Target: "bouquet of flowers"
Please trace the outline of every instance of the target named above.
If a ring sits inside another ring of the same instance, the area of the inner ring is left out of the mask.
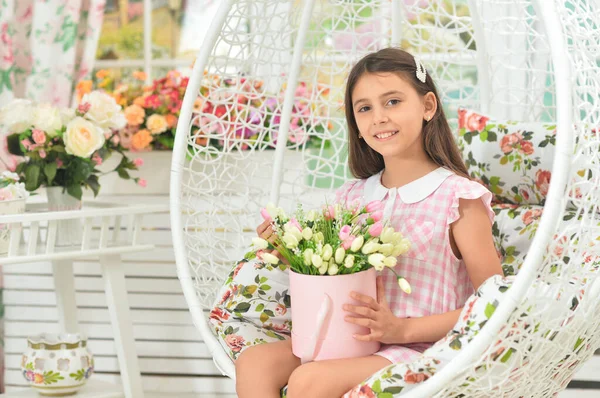
[[[275,149],[286,87],[282,86],[278,93],[266,93],[260,79],[250,79],[243,77],[236,79],[206,75],[199,97],[196,102],[195,111],[201,115],[195,122],[195,127],[192,131],[197,145],[215,147],[221,151],[225,148],[244,150],[251,148],[264,149]],[[313,88],[301,81],[296,89],[288,136],[287,147],[299,147],[304,145],[320,148],[326,132],[331,129],[331,125],[320,118],[326,110],[323,101],[317,101],[311,98]],[[319,98],[326,98],[330,91],[320,86],[315,88]]]
[[[132,151],[169,150],[173,149],[176,127],[182,102],[189,79],[183,76],[177,71],[169,71],[165,77],[155,80],[151,86],[144,86],[146,74],[140,71],[134,72],[130,78],[119,79],[112,73],[106,70],[98,70],[93,81],[83,81],[78,84],[78,95],[82,96],[94,87],[103,90],[114,98],[118,104],[123,107],[126,123],[124,127],[119,130],[119,139],[122,147]]]
[[[8,171],[4,171],[0,176],[0,201],[7,201],[19,199],[27,199],[30,193],[25,189],[25,185],[18,180],[20,180],[19,176],[15,173]]]
[[[96,196],[100,190],[98,165],[115,151],[123,153],[123,149],[119,144],[117,133],[125,124],[125,118],[120,107],[111,96],[101,92],[93,91],[83,96],[80,105],[75,109],[60,109],[47,104],[38,105],[27,100],[17,99],[0,110],[0,123],[8,132],[7,142],[9,152],[14,155],[26,157],[24,161],[17,166],[15,171],[28,191],[34,191],[41,186],[57,186],[64,187],[69,195],[81,200],[83,188],[90,188]],[[140,163],[124,157],[114,170],[121,178],[130,179],[128,170],[136,170]]]
[[[305,213],[300,205],[294,216],[290,217],[281,209],[270,203],[262,212],[262,217],[272,222],[275,239],[271,242],[258,237],[253,239],[253,247],[257,256],[263,261],[273,264],[279,264],[279,258],[268,251],[276,249],[295,273],[307,275],[336,275],[351,274],[366,270],[372,267],[379,271],[387,267],[396,275],[399,286],[406,293],[411,293],[411,287],[407,280],[393,270],[397,263],[397,257],[407,252],[410,248],[410,242],[391,227],[384,225],[382,218],[381,201],[374,201],[364,206],[338,204],[326,206],[319,212],[312,210]]]

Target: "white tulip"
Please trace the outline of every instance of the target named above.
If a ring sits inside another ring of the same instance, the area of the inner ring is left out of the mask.
[[[397,258],[395,257],[386,257],[383,261],[383,262],[386,267],[392,268],[396,266],[397,262]]]
[[[284,231],[294,236],[298,241],[302,240],[303,236],[299,229],[295,226],[290,223],[286,223],[284,226]]]
[[[361,250],[363,254],[370,254],[375,252],[379,250],[379,247],[380,245],[374,241],[370,240],[362,247],[362,250]]]
[[[331,275],[335,275],[337,274],[339,270],[338,265],[334,262],[330,264],[328,268],[328,274]]]
[[[330,244],[326,244],[323,249],[323,252],[322,257],[324,261],[329,261],[331,258],[333,254],[333,250],[331,245]]]
[[[392,254],[394,247],[391,243],[380,244],[378,251],[379,249],[379,252],[386,256],[390,256]]]
[[[393,232],[393,236],[392,240],[395,245],[397,245],[401,243],[403,239],[403,235],[399,232],[395,232],[394,234]]]
[[[269,215],[273,220],[277,218],[279,214],[278,208],[271,202],[269,202],[266,206],[266,210]]]
[[[259,237],[256,237],[252,239],[253,247],[257,250],[263,250],[267,248],[269,243],[265,240]]]
[[[360,250],[363,245],[364,241],[364,237],[362,236],[358,236],[358,237],[354,239],[351,245],[350,250],[354,252],[356,252]]]
[[[269,253],[262,253],[261,256],[262,261],[275,265],[279,263],[279,258],[276,256]]]
[[[410,294],[411,294],[412,288],[411,290],[411,286],[408,281],[404,278],[399,278],[398,280],[398,284],[402,291],[403,290],[405,293]]]
[[[390,227],[385,227],[380,235],[379,240],[380,238],[381,242],[385,244],[388,243],[392,242],[393,239],[394,229]]]
[[[299,243],[298,239],[293,234],[289,233],[284,233],[282,240],[287,248],[292,249],[297,247]]]
[[[309,240],[312,238],[313,234],[313,232],[311,228],[307,227],[308,228],[304,228],[302,232],[302,236],[305,240]]]
[[[352,268],[354,265],[355,258],[354,255],[349,255],[345,258],[344,265],[347,268]]]
[[[313,240],[318,243],[322,243],[324,240],[324,236],[322,232],[318,232],[313,235]]]
[[[316,211],[312,210],[310,210],[306,215],[306,220],[312,222],[316,219],[317,215]]]
[[[311,257],[312,264],[317,268],[320,268],[323,264],[323,260],[319,255],[315,254],[314,253]]]
[[[328,270],[328,263],[324,263],[318,270],[321,275],[324,275]]]
[[[342,264],[342,263],[344,260],[345,255],[345,251],[343,247],[338,247],[335,253],[335,262],[338,264]]]
[[[376,254],[372,254],[368,256],[368,263],[372,265],[377,271],[381,271],[383,270],[385,266],[383,262],[385,258],[385,256],[381,254],[377,253]]]
[[[312,261],[313,251],[312,249],[306,249],[303,254],[304,260],[304,264],[308,266],[312,265]]]

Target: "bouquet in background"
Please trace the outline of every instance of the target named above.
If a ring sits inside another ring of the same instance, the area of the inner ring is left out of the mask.
[[[120,107],[111,96],[101,92],[93,91],[82,96],[80,105],[75,109],[60,109],[48,104],[37,104],[21,99],[15,100],[0,110],[0,124],[8,133],[7,142],[9,153],[26,158],[17,166],[15,172],[23,183],[27,191],[34,191],[41,186],[51,187],[56,186],[64,187],[69,195],[81,200],[84,188],[90,188],[96,196],[100,189],[99,179],[100,171],[95,168],[116,151],[123,154],[123,149],[119,144],[117,133],[125,124],[125,118]],[[125,155],[114,171],[122,178],[129,179],[128,170],[136,170],[140,162],[129,160]],[[135,182],[141,182],[136,177]]]
[[[0,201],[6,201],[20,199],[27,199],[30,193],[25,189],[25,185],[21,182],[19,182],[20,178],[17,174],[9,171],[4,171],[0,176]]]
[[[169,71],[165,77],[156,80],[149,86],[145,86],[146,73],[138,71],[134,72],[131,77],[120,79],[113,73],[106,70],[101,70],[96,73],[94,81],[83,81],[78,84],[78,95],[82,96],[94,87],[101,89],[114,98],[117,103],[123,107],[126,123],[118,132],[121,146],[125,149],[133,151],[166,150],[172,150],[176,128],[182,102],[189,79],[183,76],[177,71]]]
[[[253,238],[253,246],[257,256],[266,263],[276,264],[280,262],[279,258],[268,251],[277,250],[295,273],[309,275],[337,275],[350,274],[364,271],[372,267],[379,271],[387,267],[396,275],[400,288],[408,294],[411,290],[408,281],[393,270],[397,263],[397,257],[407,252],[410,248],[410,242],[391,227],[385,226],[382,220],[381,202],[374,201],[364,206],[348,206],[338,204],[324,207],[320,212],[312,210],[305,213],[300,205],[294,217],[289,217],[282,209],[270,204],[262,211],[263,218],[271,221],[275,237],[273,244],[261,238]]]
[[[267,93],[262,80],[242,77],[235,79],[230,78],[224,79],[218,76],[205,74],[199,97],[196,102],[194,111],[200,115],[194,121],[193,133],[196,145],[214,147],[220,150],[276,149],[277,137],[280,124],[286,86],[284,84],[277,93]],[[295,94],[295,99],[292,109],[287,144],[290,148],[306,146],[320,148],[326,139],[326,134],[332,127],[325,117],[327,109],[324,102],[330,91],[322,86],[311,87],[304,82],[299,82]],[[314,94],[316,100],[312,98],[314,89],[318,91]]]

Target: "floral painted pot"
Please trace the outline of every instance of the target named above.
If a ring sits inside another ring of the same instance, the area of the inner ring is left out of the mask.
[[[21,369],[25,378],[32,388],[36,389],[41,395],[54,397],[73,395],[85,384],[93,372],[94,366],[93,356],[87,347],[87,339],[79,334],[42,334],[27,338],[28,347],[22,358]]]

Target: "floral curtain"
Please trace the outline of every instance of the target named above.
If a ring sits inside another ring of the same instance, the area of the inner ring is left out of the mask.
[[[58,106],[70,106],[72,101],[74,90],[78,81],[89,77],[94,63],[97,45],[101,29],[106,0],[0,0],[0,108],[15,98],[25,98],[42,103],[51,103]],[[5,140],[0,145],[0,169],[14,169],[17,161],[7,154]],[[0,350],[0,392],[4,392],[4,353]],[[4,308],[0,299],[0,347],[4,346],[3,320]],[[0,295],[3,286],[0,265]]]

